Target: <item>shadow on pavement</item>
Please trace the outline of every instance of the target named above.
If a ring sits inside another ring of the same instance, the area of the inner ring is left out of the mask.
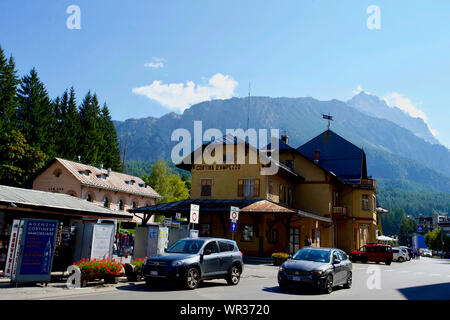
[[[412,287],[400,289],[397,290],[407,299],[410,300],[446,300],[450,299],[450,283],[443,283],[439,284],[429,285]]]
[[[286,294],[293,295],[291,294],[300,295],[310,295],[321,296],[319,295],[327,296],[328,294],[323,293],[313,288],[305,286],[306,287],[292,287],[284,291],[280,290],[279,286],[276,286],[272,287],[266,287],[262,290],[266,292],[281,294]],[[341,287],[334,287],[332,292],[343,290],[343,288]]]
[[[117,290],[132,291],[160,292],[177,291],[191,291],[185,288],[179,284],[167,282],[162,282],[157,285],[153,287],[149,287],[144,283],[141,282],[137,283],[129,283],[129,285],[116,287]],[[214,287],[229,286],[225,283],[215,282],[206,282],[202,281],[199,285],[196,290],[202,289],[203,288]]]

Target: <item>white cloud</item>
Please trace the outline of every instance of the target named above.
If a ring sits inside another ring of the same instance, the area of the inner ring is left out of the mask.
[[[167,61],[163,58],[153,57],[151,62],[148,62],[144,64],[144,66],[150,68],[154,69],[158,69],[164,67],[164,62],[166,62]]]
[[[406,97],[402,94],[395,92],[393,92],[382,98],[386,102],[389,107],[397,107],[405,112],[411,116],[411,117],[423,119],[427,125],[430,131],[434,136],[438,136],[437,130],[433,129],[429,123],[426,114],[415,105],[413,103],[410,99]]]
[[[354,90],[352,90],[355,95],[359,94],[359,93],[363,92],[370,95],[374,95],[372,93],[364,90],[363,89],[361,86],[362,85],[358,85],[356,89]]]
[[[238,83],[230,76],[217,73],[208,80],[208,85],[196,85],[193,81],[188,81],[185,83],[179,83],[163,84],[160,80],[155,80],[152,84],[145,86],[134,88],[131,91],[135,94],[146,96],[149,99],[154,100],[171,110],[182,112],[191,105],[204,101],[208,101],[214,99],[226,99],[230,98],[234,95],[234,91]]]

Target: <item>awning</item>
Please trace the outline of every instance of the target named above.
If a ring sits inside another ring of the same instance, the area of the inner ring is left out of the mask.
[[[375,239],[382,241],[393,241],[396,240],[390,237],[386,236],[381,235],[383,236],[379,236]]]
[[[332,219],[307,212],[301,210],[297,210],[297,214],[301,216],[313,219],[330,223],[332,223]]]

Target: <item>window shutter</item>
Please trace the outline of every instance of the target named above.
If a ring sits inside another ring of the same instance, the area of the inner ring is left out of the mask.
[[[259,197],[260,193],[259,194],[260,188],[260,181],[259,179],[255,179],[254,184],[254,197]]]
[[[242,179],[239,179],[238,182],[238,197],[243,197],[243,193],[244,183]]]

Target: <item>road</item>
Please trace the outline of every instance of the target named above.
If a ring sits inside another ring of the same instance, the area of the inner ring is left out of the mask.
[[[246,265],[240,283],[236,286],[228,286],[224,280],[205,281],[194,291],[179,288],[164,284],[160,288],[154,289],[147,288],[143,282],[133,283],[123,283],[113,286],[91,287],[71,290],[64,288],[63,284],[54,287],[44,288],[39,287],[11,288],[0,288],[0,299],[21,299],[114,300],[118,299],[123,300],[220,300],[288,300],[329,299],[333,300],[384,299],[392,300],[417,299],[441,299],[450,300],[450,260],[446,260],[427,258],[401,263],[393,263],[389,266],[382,264],[367,264],[353,263],[353,285],[351,289],[337,288],[329,295],[306,290],[292,290],[288,292],[280,292],[276,278],[278,267],[267,265]]]

